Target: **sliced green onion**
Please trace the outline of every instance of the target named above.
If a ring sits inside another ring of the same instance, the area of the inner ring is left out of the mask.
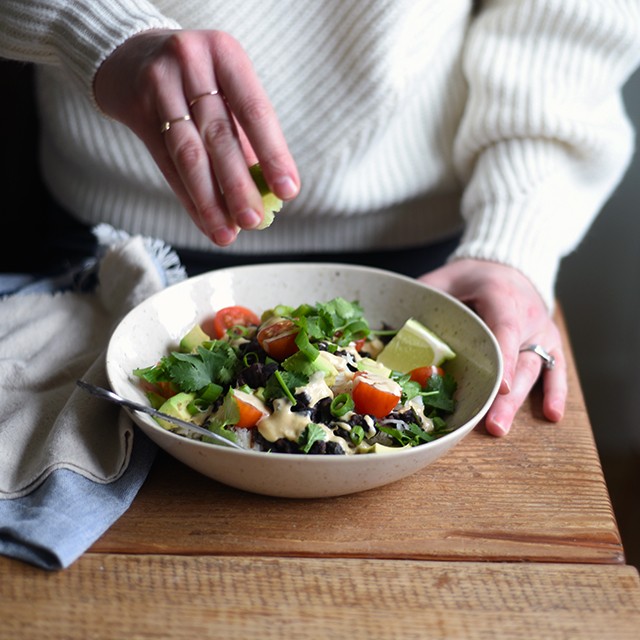
[[[253,352],[248,352],[244,355],[243,360],[243,364],[248,367],[255,363],[259,362],[259,358],[257,353],[252,351]]]
[[[351,396],[346,393],[342,393],[335,397],[332,401],[330,406],[330,410],[333,416],[338,417],[344,416],[345,414],[354,409],[354,402]]]
[[[272,310],[274,316],[285,317],[291,317],[293,312],[293,307],[286,305],[276,305]]]
[[[223,390],[223,387],[219,385],[214,383],[209,383],[199,394],[198,399],[207,403],[211,404],[215,402],[221,394]]]
[[[305,355],[307,359],[311,362],[315,361],[318,356],[319,352],[318,348],[311,344],[309,340],[309,337],[306,331],[301,330],[296,334],[295,342],[301,352]]]
[[[230,338],[247,337],[255,327],[250,327],[243,325],[238,324],[231,327],[226,330],[226,333]]]
[[[188,404],[186,408],[189,415],[194,416],[201,412],[201,408],[198,405],[197,400],[194,400]]]
[[[350,438],[353,443],[357,446],[363,441],[365,434],[364,429],[359,425],[355,425],[352,429],[350,433]]]

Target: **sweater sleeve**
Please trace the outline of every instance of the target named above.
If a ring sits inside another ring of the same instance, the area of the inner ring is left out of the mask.
[[[148,0],[50,0],[46,3],[33,0],[1,0],[0,5],[0,56],[21,61],[59,66],[69,75],[83,93],[93,101],[93,82],[94,76],[101,63],[120,45],[130,37],[142,31],[157,28],[175,29],[181,27],[177,22],[164,16]]]
[[[465,233],[453,259],[469,257],[500,262],[517,268],[530,278],[549,306],[553,307],[555,282],[561,259],[576,247],[627,168],[633,149],[633,132],[622,103],[621,88],[638,63],[640,52],[640,6],[636,0],[486,0],[470,27],[463,63],[469,90],[467,106],[455,141],[455,164],[466,187],[461,209],[466,222]]]

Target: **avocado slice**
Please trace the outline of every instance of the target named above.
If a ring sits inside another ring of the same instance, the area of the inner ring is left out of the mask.
[[[374,454],[383,455],[396,453],[397,452],[410,447],[406,446],[402,447],[393,447],[385,445],[379,443],[375,443],[369,447],[361,449],[361,453]]]
[[[334,377],[337,375],[337,371],[333,365],[322,357],[318,357],[311,362],[303,352],[298,351],[285,359],[282,363],[282,367],[287,371],[299,373],[309,377],[318,371],[322,371],[326,376]]]
[[[187,334],[184,335],[179,344],[179,350],[184,353],[190,353],[196,350],[196,348],[204,342],[211,339],[202,329],[200,325],[196,324]]]
[[[160,406],[159,411],[168,415],[187,421],[192,421],[192,416],[188,406],[195,400],[195,394],[181,392],[169,398]],[[172,431],[180,431],[180,428],[174,424],[160,418],[154,418],[163,428]]]

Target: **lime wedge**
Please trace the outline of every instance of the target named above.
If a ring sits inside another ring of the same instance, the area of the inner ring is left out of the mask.
[[[262,223],[256,229],[261,230],[270,226],[274,219],[275,215],[283,206],[283,201],[273,194],[270,190],[264,177],[260,163],[249,166],[250,173],[262,197],[264,216]]]
[[[454,358],[456,354],[443,340],[415,319],[409,318],[380,353],[377,358],[377,362],[390,369],[403,373],[407,373],[418,367],[435,365],[439,366],[446,360]]]

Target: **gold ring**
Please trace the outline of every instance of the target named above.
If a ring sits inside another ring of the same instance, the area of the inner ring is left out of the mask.
[[[189,107],[191,108],[195,103],[204,98],[210,96],[214,96],[219,94],[219,90],[216,89],[202,94],[200,94],[193,98],[189,103]]]
[[[191,115],[188,114],[174,119],[164,122],[159,130],[162,134],[166,132],[171,128],[173,124],[184,121],[188,121],[191,120]]]

